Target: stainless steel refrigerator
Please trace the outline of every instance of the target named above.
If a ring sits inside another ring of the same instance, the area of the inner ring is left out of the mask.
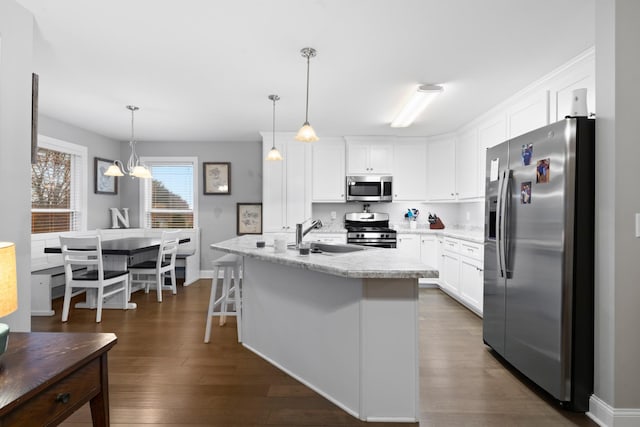
[[[487,150],[485,229],[483,339],[498,355],[570,410],[588,411],[588,400],[593,388],[593,310],[594,214],[594,120],[582,117],[566,119],[504,142]]]

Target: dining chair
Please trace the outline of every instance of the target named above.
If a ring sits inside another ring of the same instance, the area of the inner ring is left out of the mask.
[[[148,260],[129,266],[129,270],[132,275],[130,291],[134,284],[140,284],[144,285],[145,293],[149,293],[150,284],[155,283],[158,302],[162,302],[162,290],[170,290],[174,296],[177,292],[176,281],[175,262],[179,244],[180,230],[173,231],[163,231],[161,241],[157,256],[155,260]],[[170,279],[171,285],[165,285],[165,274],[170,273]]]
[[[126,310],[128,301],[129,275],[128,270],[120,271],[105,270],[103,262],[101,239],[99,235],[91,236],[73,237],[59,236],[65,273],[65,289],[62,316],[62,322],[68,321],[70,305],[72,297],[84,293],[90,289],[96,289],[96,322],[101,322],[102,308],[104,299],[122,292],[122,308]],[[77,270],[78,266],[86,268]]]

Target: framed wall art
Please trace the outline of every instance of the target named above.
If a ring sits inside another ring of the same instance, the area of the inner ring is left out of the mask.
[[[231,195],[231,164],[228,162],[204,162],[203,165],[204,195]]]
[[[262,203],[237,203],[237,235],[252,234],[262,234]]]
[[[116,195],[118,190],[118,184],[117,177],[111,176],[105,176],[104,173],[114,161],[95,157],[94,160],[94,181],[95,187],[94,192],[97,194],[101,194]]]

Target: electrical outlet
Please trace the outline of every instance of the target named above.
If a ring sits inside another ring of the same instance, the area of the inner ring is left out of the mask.
[[[640,237],[640,213],[636,213],[635,216],[635,237]]]
[[[470,212],[468,211],[466,211],[466,221],[470,221]]]
[[[337,218],[337,214],[336,211],[331,211],[331,219],[334,220]]]

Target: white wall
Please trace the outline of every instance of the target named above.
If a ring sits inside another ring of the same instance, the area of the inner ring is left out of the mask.
[[[33,17],[13,0],[0,0],[0,198],[5,204],[2,209],[0,225],[0,240],[16,242],[18,293],[18,311],[2,319],[14,331],[29,331],[31,326],[30,310],[30,203],[31,107],[31,90],[33,31]]]

